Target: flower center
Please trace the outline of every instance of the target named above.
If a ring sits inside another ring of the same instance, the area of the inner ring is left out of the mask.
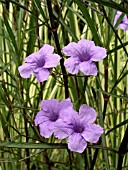
[[[86,54],[80,56],[80,61],[82,62],[90,60],[90,56],[88,54],[84,55]]]
[[[44,59],[40,59],[36,58],[37,59],[37,63],[38,67],[43,67],[45,63]]]
[[[54,113],[50,119],[51,121],[55,122],[58,118],[59,116],[55,114]]]
[[[78,133],[82,133],[84,129],[84,127],[82,125],[78,124],[76,124],[74,128],[74,131]]]
[[[83,128],[81,128],[77,129],[78,134],[79,133],[82,133],[83,132]]]

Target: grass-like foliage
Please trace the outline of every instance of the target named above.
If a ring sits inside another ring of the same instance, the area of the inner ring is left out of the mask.
[[[128,30],[120,29],[119,25],[124,16],[128,17],[128,0],[115,0],[111,1],[107,0],[51,0],[0,0],[0,169],[3,170],[90,170],[128,170],[128,64]],[[34,124],[35,117],[40,110],[40,104],[42,100],[57,99],[59,102],[68,98],[70,98],[76,111],[79,111],[80,106],[86,104],[95,109],[97,113],[97,118],[95,123],[100,125],[105,130],[99,139],[97,143],[88,143],[86,148],[83,153],[72,152],[67,145],[67,138],[63,139],[58,139],[53,135],[48,138],[44,138],[40,133],[39,127]],[[97,75],[86,75],[80,71],[76,74],[69,73],[63,62],[70,56],[66,56],[62,48],[72,42],[77,42],[83,38],[94,41],[95,45],[105,48],[107,52],[107,57],[100,61],[95,63],[98,71]],[[38,51],[45,44],[49,44],[55,48],[54,53],[58,54],[61,58],[58,64],[50,73],[48,80],[42,82],[38,82],[35,76],[31,74],[30,78],[25,79],[20,76],[18,69],[24,63],[24,59],[31,54]],[[114,26],[114,19],[117,11],[123,12]]]

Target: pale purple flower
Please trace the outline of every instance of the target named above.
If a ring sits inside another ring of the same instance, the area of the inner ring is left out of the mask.
[[[128,19],[127,15],[125,15],[120,23],[117,28],[119,28],[126,31],[127,29],[128,31]],[[116,24],[122,13],[123,12],[118,11],[115,16],[114,21],[114,26]]]
[[[69,107],[73,107],[73,105],[70,100],[71,99],[62,100],[64,101],[59,102],[55,99],[50,99],[52,100],[43,100],[40,105],[40,106],[42,110],[39,111],[36,116],[34,121],[36,126],[40,125],[39,126],[40,130],[40,135],[46,137],[44,138],[48,138],[53,134],[54,130],[54,125],[56,125],[57,120],[60,119],[60,112],[64,109]]]
[[[57,54],[52,54],[54,50],[54,47],[47,44],[44,44],[42,48],[37,52],[35,52],[31,54],[27,57],[25,59],[25,64],[24,64],[18,68],[19,72],[21,76],[21,77],[25,78],[29,78],[33,72],[36,77],[38,82],[42,82],[48,79],[49,73],[50,75],[51,68],[56,67],[60,59],[60,56]]]
[[[69,43],[69,44],[62,49],[65,55],[68,56],[72,56],[64,62],[64,64],[67,69],[69,73],[73,74],[77,74],[79,70],[83,72],[83,74],[87,75],[97,75],[97,68],[95,64],[93,63],[99,61],[105,58],[107,54],[106,53],[106,49],[102,47],[96,46],[93,41],[87,40],[83,38],[82,40],[78,41],[78,43],[74,42]]]
[[[67,137],[68,137],[68,148],[72,151],[82,153],[87,146],[87,142],[96,143],[99,139],[102,133],[103,133],[103,129],[101,126],[94,124],[94,122],[96,119],[96,113],[94,109],[85,104],[81,106],[79,110],[79,115],[74,109],[70,107],[65,109],[60,112],[60,115],[61,119],[58,119],[54,128],[54,135],[59,139],[63,139]]]

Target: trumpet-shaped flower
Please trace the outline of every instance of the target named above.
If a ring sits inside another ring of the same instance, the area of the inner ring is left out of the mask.
[[[127,29],[128,31],[128,19],[127,15],[125,15],[120,23],[117,28],[119,28],[126,31]],[[123,12],[118,11],[115,16],[114,22],[114,26],[116,24],[122,13]]]
[[[40,135],[46,137],[44,138],[49,138],[52,134],[54,131],[54,126],[55,126],[58,119],[60,119],[60,112],[64,109],[69,107],[73,107],[73,105],[70,100],[71,99],[62,100],[64,101],[59,102],[55,99],[50,99],[52,100],[43,100],[40,105],[40,106],[42,110],[39,111],[36,116],[34,121],[36,126],[40,125],[39,126],[40,130]]]
[[[77,74],[79,70],[83,72],[83,74],[88,75],[86,76],[93,75],[97,75],[97,68],[95,64],[93,63],[99,61],[103,59],[107,56],[106,51],[106,49],[102,47],[96,46],[95,45],[93,41],[87,40],[83,38],[82,40],[78,41],[78,43],[74,42],[69,43],[69,44],[62,49],[65,55],[70,56],[72,56],[71,57],[67,59],[64,63],[64,64],[67,69],[69,73],[73,74]]]
[[[27,57],[25,59],[25,64],[24,64],[18,68],[19,72],[21,76],[21,77],[25,78],[29,78],[33,72],[36,77],[38,82],[42,82],[48,79],[49,73],[50,75],[51,68],[56,67],[60,59],[60,56],[57,54],[52,54],[54,50],[54,47],[47,44],[44,44],[42,48],[37,52],[35,52],[31,54]]]
[[[81,106],[79,110],[79,114],[71,107],[65,109],[60,112],[60,115],[61,119],[58,119],[55,125],[54,130],[54,135],[59,139],[63,139],[67,137],[68,137],[68,148],[72,151],[78,152],[81,153],[83,152],[87,145],[87,142],[96,143],[99,139],[102,133],[103,133],[103,129],[101,126],[94,124],[94,122],[96,119],[96,113],[94,109],[85,104]]]

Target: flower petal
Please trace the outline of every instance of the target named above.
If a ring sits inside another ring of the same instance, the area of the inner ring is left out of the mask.
[[[41,105],[40,103],[40,107],[46,112],[49,112],[50,113],[54,111],[54,112],[58,110],[58,107],[59,103],[57,99],[53,99],[49,100],[42,100]]]
[[[52,54],[54,50],[54,47],[47,44],[44,44],[42,48],[38,51],[41,56],[45,56],[49,54]]]
[[[61,111],[60,112],[60,119],[61,119],[66,123],[72,125],[79,119],[78,111],[77,113],[72,107],[67,107],[69,108],[66,108]]]
[[[44,138],[49,138],[53,133],[54,126],[54,122],[46,121],[48,122],[45,122],[39,125],[40,131],[40,135],[46,137]]]
[[[103,133],[103,128],[101,126],[94,124],[90,124],[86,125],[86,126],[84,130],[81,135],[83,136],[85,140],[92,143],[96,143],[99,139],[100,137]]]
[[[91,56],[90,60],[93,61],[98,61],[102,60],[107,56],[106,49],[102,47],[96,46],[94,46],[90,51],[90,56]]]
[[[82,153],[87,146],[87,143],[81,135],[80,133],[76,133],[72,134],[70,137],[69,135],[68,142],[68,148],[72,151],[73,151],[77,152]]]
[[[59,103],[59,110],[61,110],[65,109],[69,107],[73,107],[73,105],[70,99],[69,98],[65,100],[64,100]]]
[[[25,62],[29,63],[33,63],[37,61],[36,57],[37,59],[39,56],[38,52],[35,52],[31,54],[24,59]]]
[[[44,68],[49,68],[56,67],[57,66],[60,59],[60,56],[57,54],[50,54],[46,56],[45,57],[45,63],[43,67]]]
[[[86,76],[92,75],[96,76],[98,71],[97,72],[97,68],[95,64],[89,61],[85,61],[85,62],[80,63],[79,67],[80,65],[80,70],[84,73],[82,74],[88,75]]]
[[[117,28],[119,28],[126,31],[127,29],[128,31],[128,20],[127,15],[125,15],[120,23]],[[123,12],[118,11],[117,12],[114,19],[114,25],[116,25],[116,24],[122,13]]]
[[[94,61],[99,61],[106,57],[107,56],[106,51],[106,49],[98,46],[95,46],[94,42],[89,40],[87,40],[83,38],[83,39],[78,42],[78,43],[81,47],[81,52],[82,56],[81,54],[81,59],[83,59],[83,61],[91,60]]]
[[[89,106],[85,104],[84,104],[80,107],[79,111],[79,115],[81,122],[85,123],[83,124],[89,123],[93,123],[96,119],[96,111],[92,108]]]
[[[50,73],[48,69],[42,68],[37,69],[35,72],[34,70],[34,74],[36,77],[38,82],[42,82],[48,79],[48,77]],[[37,71],[38,69],[38,73]]]
[[[18,70],[21,76],[21,77],[25,78],[29,78],[32,73],[34,68],[36,67],[34,66],[33,65],[29,63],[27,63],[23,64],[23,65],[18,67]]]
[[[79,64],[80,62],[78,58],[71,58],[73,57],[69,58],[64,62],[64,66],[66,67],[69,73],[73,74],[77,74],[79,70]]]
[[[81,50],[81,55],[79,57],[81,61],[86,61],[90,60],[91,54],[90,56],[90,51],[95,45],[93,41],[87,40],[83,38],[84,39],[82,39],[79,41],[78,42],[79,46],[80,44]]]
[[[120,17],[120,15],[123,13],[119,11],[117,11],[117,12],[114,19],[114,25],[115,25]]]
[[[36,116],[34,121],[36,126],[37,126],[42,123],[50,120],[49,115],[45,112],[41,110],[41,111],[38,112]]]
[[[54,136],[58,138],[59,139],[63,139],[69,136],[73,133],[73,129],[71,125],[69,125],[61,120],[62,119],[59,119],[55,122],[54,127]]]
[[[76,57],[78,58],[80,55],[80,50],[81,52],[80,47],[76,42],[70,42],[68,45],[62,48],[63,53],[67,56]]]
[[[127,29],[128,31],[128,22],[127,24],[123,23],[125,24],[119,24],[118,28],[119,28],[126,31]]]

